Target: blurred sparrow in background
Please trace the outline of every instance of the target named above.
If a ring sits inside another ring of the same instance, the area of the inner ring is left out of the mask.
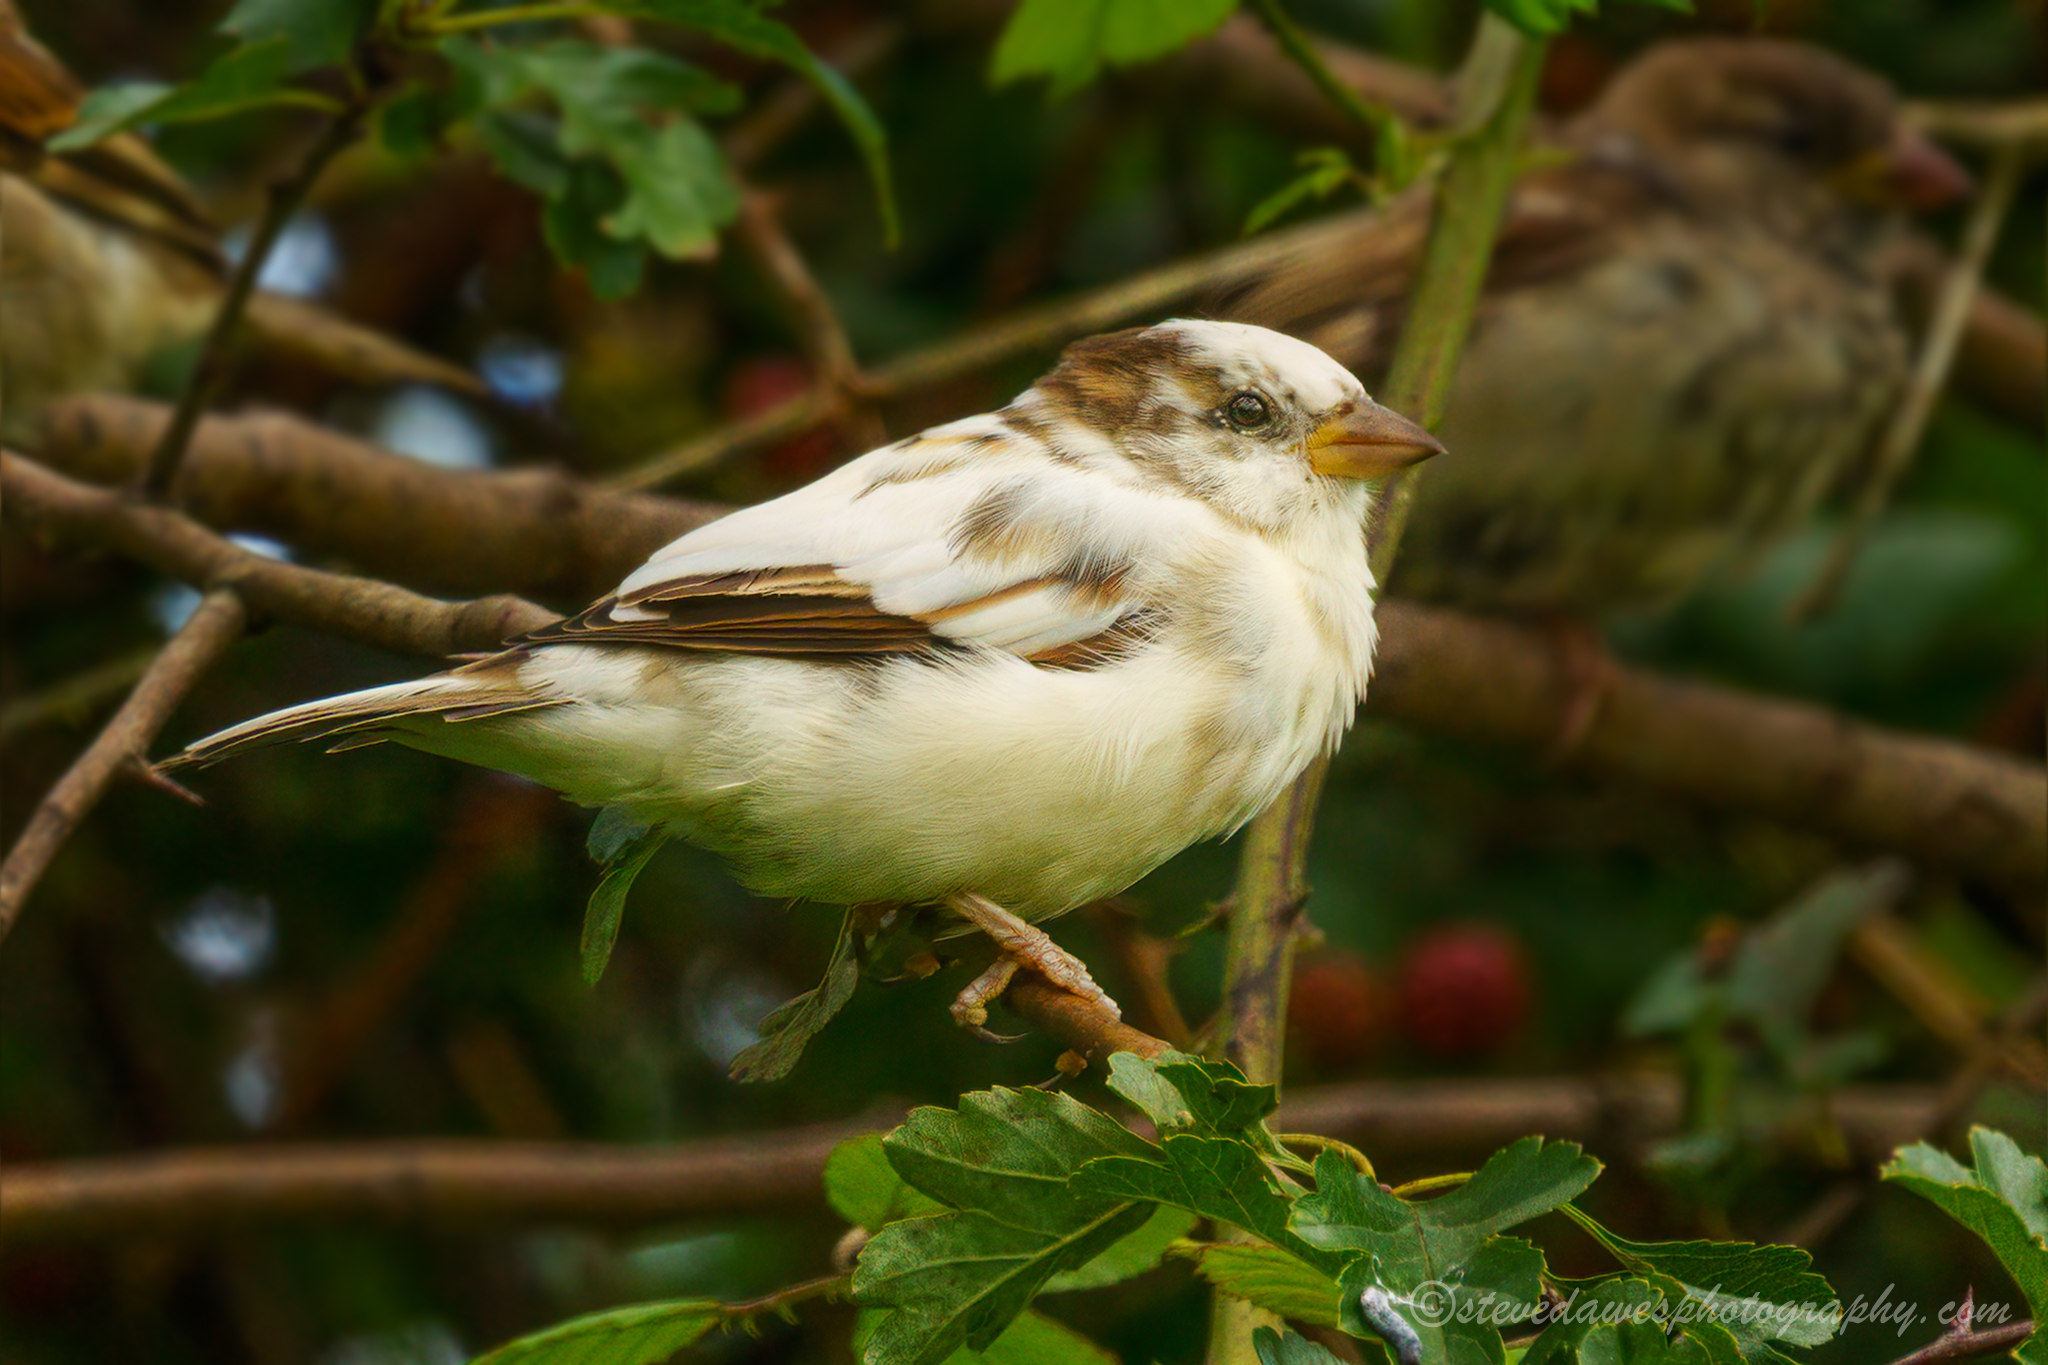
[[[156,358],[195,341],[210,327],[226,287],[227,265],[216,228],[191,188],[135,133],[120,133],[74,153],[51,154],[43,144],[75,123],[84,91],[71,73],[27,32],[11,0],[0,0],[0,317],[0,369],[8,384],[0,431],[8,439],[31,438],[37,414],[50,399],[73,392],[135,389]],[[476,376],[301,299],[260,291],[253,295],[243,322],[254,345],[348,381],[366,384],[426,383],[481,393]]]
[[[531,777],[634,827],[721,853],[753,892],[841,904],[940,904],[989,933],[1003,956],[955,1002],[956,1017],[974,1027],[1020,965],[1113,1009],[1084,968],[1029,924],[1121,890],[1189,844],[1238,827],[1341,736],[1366,688],[1375,638],[1363,529],[1371,480],[1442,449],[1423,429],[1374,403],[1352,375],[1311,346],[1257,327],[1182,321],[1079,341],[1047,376],[1002,410],[942,426],[860,457],[800,490],[703,527],[659,551],[605,600],[494,655],[443,674],[278,711],[196,743],[174,763],[207,763],[278,740],[338,738],[342,747],[384,739]]]
[[[1968,193],[1969,179],[1945,154],[1902,122],[1894,95],[1881,81],[1823,50],[1785,41],[1700,39],[1658,46],[1622,71],[1594,106],[1558,134],[1559,159],[1523,176],[1511,198],[1441,435],[1459,456],[1423,482],[1389,586],[1399,594],[1475,608],[1589,615],[1673,603],[1712,570],[1806,519],[1827,495],[1852,481],[1908,370],[1909,335],[1881,271],[1881,256],[1911,210],[1942,205]],[[1427,227],[1428,199],[1420,193],[1360,219],[1344,243],[1295,260],[1215,311],[1302,335],[1368,377],[1386,366]]]

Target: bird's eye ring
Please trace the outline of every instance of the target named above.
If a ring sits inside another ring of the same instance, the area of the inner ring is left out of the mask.
[[[1272,408],[1268,401],[1259,393],[1250,390],[1237,393],[1230,398],[1224,408],[1224,416],[1233,427],[1242,432],[1254,431],[1266,426],[1272,421]]]

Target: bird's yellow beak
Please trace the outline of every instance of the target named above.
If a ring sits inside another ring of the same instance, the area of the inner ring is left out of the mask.
[[[1443,452],[1445,447],[1422,426],[1386,408],[1368,400],[1347,403],[1332,412],[1307,436],[1306,449],[1312,469],[1324,476],[1357,479],[1378,479]]]
[[[1918,131],[1901,126],[1887,146],[1868,152],[1837,170],[1832,177],[1838,191],[1853,200],[1870,206],[1922,212],[1938,209],[1969,197],[1974,187],[1970,176],[1950,155]]]

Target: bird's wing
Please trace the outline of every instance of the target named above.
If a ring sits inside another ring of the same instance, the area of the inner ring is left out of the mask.
[[[704,526],[657,552],[614,593],[582,614],[538,631],[523,641],[637,644],[738,653],[843,659],[951,648],[990,647],[1050,665],[1082,666],[1112,658],[1143,635],[1149,618],[1133,579],[1180,516],[1172,501],[1051,455],[1043,445],[1004,427],[999,417],[981,416],[868,454],[803,489]]]
[[[1350,232],[1323,235],[1249,285],[1210,301],[1209,310],[1217,316],[1276,328],[1307,339],[1362,375],[1383,374],[1402,326],[1427,235],[1431,204],[1425,185],[1383,207],[1355,214]],[[1545,166],[1520,178],[1503,213],[1484,287],[1490,296],[1558,279],[1611,253],[1616,234],[1652,206],[1670,201],[1646,167],[1585,157]]]

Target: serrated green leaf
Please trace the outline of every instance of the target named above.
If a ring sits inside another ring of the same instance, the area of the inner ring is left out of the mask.
[[[1063,1093],[998,1088],[962,1096],[957,1110],[921,1106],[884,1139],[884,1149],[896,1170],[913,1186],[952,1208],[985,1212],[1012,1226],[1051,1233],[1092,1217],[1110,1205],[1129,1201],[1123,1196],[1106,1197],[1070,1185],[1070,1177],[1095,1159],[1113,1156],[1142,1160],[1155,1149],[1114,1121]]]
[[[921,1216],[940,1211],[944,1205],[911,1187],[897,1172],[884,1151],[880,1132],[853,1137],[837,1145],[828,1158],[823,1177],[828,1202],[844,1219],[873,1233],[899,1218]]]
[[[790,1000],[766,1016],[759,1026],[760,1039],[736,1055],[729,1072],[732,1078],[743,1082],[768,1082],[780,1079],[793,1069],[807,1044],[849,1001],[859,980],[859,966],[855,949],[853,916],[849,910],[843,918],[821,985]]]
[[[1711,1358],[1720,1358],[1730,1349],[1742,1360],[1776,1360],[1779,1355],[1766,1344],[1773,1340],[1806,1347],[1821,1344],[1838,1333],[1843,1313],[1832,1288],[1823,1277],[1811,1271],[1812,1256],[1797,1247],[1702,1241],[1641,1243],[1617,1235],[1572,1205],[1562,1210],[1604,1246],[1623,1266],[1651,1281],[1687,1319],[1683,1330],[1699,1339]]]
[[[1341,1359],[1326,1348],[1290,1330],[1278,1331],[1268,1326],[1260,1326],[1253,1331],[1253,1344],[1260,1365],[1342,1365]]]
[[[631,886],[647,863],[669,838],[660,830],[644,830],[613,853],[587,905],[580,946],[582,976],[587,984],[594,986],[601,979],[614,946]]]
[[[1575,13],[1592,14],[1597,8],[1595,0],[1482,0],[1486,7],[1530,37],[1539,38],[1554,36],[1566,29]]]
[[[1048,77],[1053,98],[1063,98],[1093,81],[1105,66],[1122,67],[1153,60],[1176,50],[1216,29],[1237,7],[1237,0],[1023,0],[1004,29],[991,62],[990,80],[998,86],[1030,76]]]
[[[1882,1179],[1902,1186],[1934,1203],[1978,1236],[1994,1252],[2027,1301],[2037,1330],[2012,1353],[2030,1365],[2048,1365],[2048,1312],[2048,1165],[2023,1151],[2009,1136],[1987,1128],[1975,1127],[1970,1131],[1974,1170],[1925,1142],[1901,1148],[1880,1172]]]
[[[699,124],[677,120],[646,139],[615,143],[610,152],[629,189],[619,209],[603,221],[607,234],[623,240],[643,238],[664,255],[678,259],[708,255],[715,245],[717,229],[738,214],[739,195],[726,174],[723,154]]]
[[[1073,1179],[1074,1188],[1101,1196],[1165,1203],[1240,1227],[1334,1275],[1345,1259],[1304,1243],[1289,1230],[1290,1201],[1258,1154],[1243,1142],[1176,1133],[1163,1139],[1151,1156],[1110,1156],[1088,1163]]]
[[[558,261],[583,271],[592,293],[600,299],[622,298],[638,287],[644,268],[645,248],[638,243],[623,242],[602,231],[601,221],[625,199],[625,185],[609,166],[588,160],[572,163],[567,192],[545,203],[542,214],[543,234]]]
[[[559,150],[555,129],[544,118],[527,111],[488,110],[476,118],[475,125],[479,140],[503,176],[546,198],[555,199],[567,194],[574,165]]]
[[[476,1359],[471,1365],[655,1365],[702,1338],[724,1315],[719,1303],[700,1300],[676,1301],[637,1305],[586,1315],[505,1344]]]
[[[962,1346],[986,1351],[1056,1272],[1083,1264],[1143,1224],[1151,1213],[1147,1205],[1104,1202],[1095,1214],[1057,1232],[1011,1227],[983,1213],[958,1211],[890,1223],[862,1248],[854,1276],[854,1295],[862,1303],[890,1309],[870,1334],[863,1359],[870,1365],[936,1365]]]
[[[1202,1245],[1193,1252],[1196,1272],[1219,1290],[1290,1320],[1331,1328],[1338,1328],[1340,1288],[1337,1281],[1277,1247],[1255,1244],[1217,1243]]]
[[[376,10],[373,0],[240,0],[219,27],[223,31],[251,44],[282,37],[289,43],[289,71],[296,73],[339,64],[347,58]]]
[[[739,0],[640,0],[618,7],[618,11],[691,27],[749,56],[785,64],[809,82],[826,101],[854,141],[876,195],[886,243],[893,248],[900,236],[885,129],[871,108],[841,73],[815,56],[789,28]]]
[[[1619,1277],[1573,1288],[1553,1313],[1553,1318],[1530,1345],[1520,1365],[1584,1365],[1611,1360],[1633,1362],[1636,1357],[1622,1352],[1624,1346],[1632,1350],[1638,1346],[1633,1335],[1619,1332],[1618,1328],[1647,1324],[1661,1340],[1665,1333],[1655,1314],[1664,1302],[1663,1295],[1644,1279]]]
[[[1280,1147],[1265,1126],[1265,1119],[1278,1108],[1277,1087],[1250,1083],[1239,1069],[1227,1062],[1213,1062],[1172,1051],[1150,1059],[1126,1052],[1111,1055],[1108,1085],[1152,1119],[1162,1132],[1221,1138],[1248,1143],[1262,1158],[1307,1171],[1307,1164]]]
[[[1156,1268],[1165,1259],[1169,1247],[1188,1234],[1199,1220],[1195,1214],[1178,1208],[1160,1206],[1143,1226],[1114,1244],[1085,1265],[1056,1275],[1048,1281],[1042,1292],[1055,1293],[1095,1289],[1118,1284]]]
[[[1036,1311],[1025,1311],[984,1350],[956,1352],[947,1365],[972,1365],[976,1360],[985,1365],[1117,1365],[1116,1357],[1101,1346],[1062,1323]]]

